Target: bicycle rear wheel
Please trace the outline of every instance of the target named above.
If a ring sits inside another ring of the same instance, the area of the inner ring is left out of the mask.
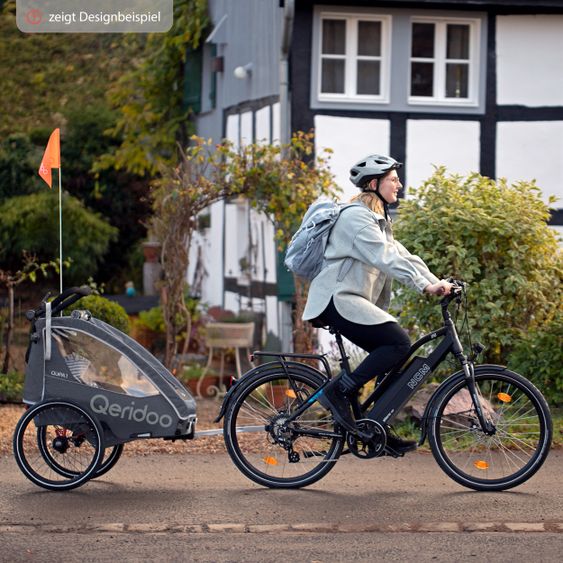
[[[280,365],[251,378],[234,396],[225,416],[224,433],[227,450],[233,461],[242,473],[255,482],[271,488],[297,488],[312,484],[326,475],[333,467],[341,453],[344,442],[344,437],[334,422],[332,414],[318,403],[313,403],[297,420],[285,425],[285,420],[308,400],[322,384],[324,380],[306,367],[291,367],[289,373],[285,373]]]
[[[548,455],[552,434],[552,424],[548,406],[540,392],[525,378],[508,370],[497,373],[476,373],[475,382],[484,415],[493,423],[495,430],[492,435],[485,434],[480,424],[464,379],[456,380],[442,390],[435,400],[429,432],[429,439],[433,454],[440,467],[453,479],[464,486],[480,491],[503,490],[517,486],[531,477],[542,465]]]

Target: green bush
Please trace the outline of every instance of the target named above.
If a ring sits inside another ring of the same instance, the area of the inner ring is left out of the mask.
[[[22,398],[23,390],[24,374],[13,371],[6,374],[0,374],[0,402],[21,402]]]
[[[448,175],[442,166],[417,190],[413,191],[413,197],[402,203],[395,231],[397,238],[412,252],[421,256],[438,277],[454,276],[469,283],[469,315],[474,337],[486,345],[485,360],[496,363],[506,363],[509,354],[522,334],[534,329],[541,330],[542,325],[550,319],[561,300],[562,256],[554,230],[548,226],[549,208],[542,200],[534,182],[519,182],[509,186],[505,180],[494,181],[478,174],[466,176]],[[408,290],[401,290],[397,299],[403,323],[418,333],[434,329],[442,323],[436,300]]]
[[[125,310],[122,306],[99,295],[90,295],[82,298],[77,302],[65,309],[65,314],[70,315],[72,311],[77,309],[82,310],[88,310],[94,317],[107,323],[121,331],[128,334],[130,330],[130,323],[129,318]]]
[[[513,353],[509,356],[508,366],[531,380],[542,392],[553,406],[563,405],[563,310],[559,310],[553,320],[544,326],[530,331],[515,347]]]
[[[3,219],[0,223],[0,259],[7,269],[17,270],[21,265],[21,255],[24,250],[36,255],[39,262],[47,262],[58,257],[59,242],[58,213],[58,198],[56,189],[50,190],[45,186],[43,192],[7,199],[0,206],[0,215]],[[63,198],[63,259],[71,258],[71,267],[64,272],[67,285],[78,284],[96,272],[99,263],[107,252],[110,242],[116,238],[117,230],[98,214],[88,209],[77,199],[65,194]]]
[[[144,327],[154,332],[162,333],[165,334],[166,330],[162,308],[159,306],[150,309],[146,311],[140,311],[138,319],[136,322],[138,326]]]

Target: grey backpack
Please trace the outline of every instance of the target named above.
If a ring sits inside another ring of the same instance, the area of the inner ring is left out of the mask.
[[[332,200],[323,199],[315,201],[308,209],[299,228],[292,238],[287,249],[284,262],[286,267],[300,277],[311,280],[319,274],[323,266],[325,250],[331,230],[342,211],[349,207],[362,205],[358,203],[340,204]]]

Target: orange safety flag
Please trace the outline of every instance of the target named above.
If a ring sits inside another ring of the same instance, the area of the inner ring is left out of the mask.
[[[52,186],[52,168],[60,168],[60,129],[56,128],[51,134],[38,171],[43,180],[48,184],[51,189]]]

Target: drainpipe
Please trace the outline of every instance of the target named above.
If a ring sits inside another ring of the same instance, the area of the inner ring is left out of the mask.
[[[294,18],[295,8],[295,0],[284,0],[283,5],[283,20],[281,40],[280,73],[280,142],[282,146],[289,144],[291,136],[291,118],[289,94],[289,66],[288,61],[291,44]],[[285,304],[280,305],[278,301],[278,332],[282,341],[283,350],[293,350],[291,319],[288,328],[286,327],[287,319],[287,314],[291,318],[290,312]]]
[[[280,73],[280,140],[282,145],[289,143],[291,134],[291,117],[289,99],[289,69],[288,60],[292,37],[293,25],[295,9],[295,0],[285,0],[283,5],[284,11],[281,44]]]

